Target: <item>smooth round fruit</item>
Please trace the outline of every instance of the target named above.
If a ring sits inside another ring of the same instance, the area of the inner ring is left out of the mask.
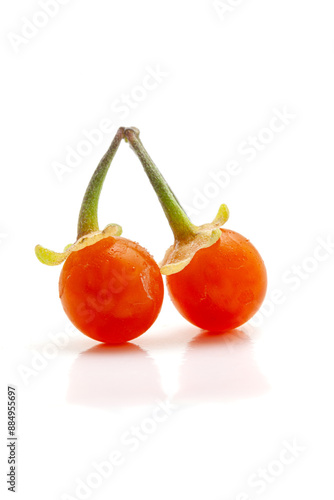
[[[262,258],[250,241],[234,231],[221,229],[221,237],[215,244],[210,247],[199,250],[188,265],[180,272],[167,276],[167,285],[170,296],[176,308],[188,321],[200,328],[211,331],[225,331],[239,327],[251,318],[261,306],[265,296],[267,285],[267,274]]]
[[[81,250],[71,253],[65,262],[61,272],[59,283],[59,293],[65,312],[74,325],[82,332],[93,339],[110,344],[122,343],[135,338],[142,334],[154,323],[161,309],[163,298],[163,283],[160,271],[155,261],[145,249],[136,243],[121,237],[109,237]]]

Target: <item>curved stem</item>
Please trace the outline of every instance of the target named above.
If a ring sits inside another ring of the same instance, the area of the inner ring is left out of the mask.
[[[85,193],[80,210],[78,222],[78,230],[77,239],[78,239],[87,234],[99,230],[97,213],[99,198],[104,181],[112,160],[113,159],[121,141],[124,136],[124,127],[120,127],[117,132],[109,148],[99,163],[90,181]]]
[[[124,132],[124,137],[129,143],[141,162],[146,173],[157,195],[174,235],[176,241],[184,240],[190,237],[194,236],[196,227],[191,222],[183,209],[166,181],[150,157],[139,138],[139,130],[135,128],[127,128]]]

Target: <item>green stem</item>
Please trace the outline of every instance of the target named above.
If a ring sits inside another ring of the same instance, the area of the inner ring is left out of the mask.
[[[195,235],[196,228],[191,222],[164,178],[150,157],[139,138],[139,130],[134,128],[127,128],[124,132],[124,138],[129,141],[129,143],[141,162],[146,173],[157,195],[174,235],[175,240],[179,241],[190,238]]]
[[[118,130],[109,148],[99,163],[90,181],[85,193],[80,210],[78,222],[78,230],[77,239],[78,239],[87,234],[99,230],[97,213],[100,194],[108,170],[122,139],[124,136],[124,128],[122,127],[118,129]]]

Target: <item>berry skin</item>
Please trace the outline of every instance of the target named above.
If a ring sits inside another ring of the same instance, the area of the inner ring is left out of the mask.
[[[59,294],[65,312],[74,325],[82,332],[93,339],[110,344],[122,343],[134,339],[146,331],[154,323],[161,309],[164,294],[162,278],[157,264],[148,252],[138,244],[125,238],[119,237],[108,237],[78,251],[72,252],[66,260],[62,269],[59,282]]]
[[[231,230],[221,229],[221,238],[210,247],[199,250],[185,268],[177,273],[167,276],[167,287],[173,303],[180,313],[190,322],[200,328],[211,331],[226,331],[239,327],[250,319],[259,309],[264,299],[267,286],[267,274],[262,258],[254,246],[245,237]]]

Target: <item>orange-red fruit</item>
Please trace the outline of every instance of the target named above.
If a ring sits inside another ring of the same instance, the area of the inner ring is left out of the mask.
[[[173,303],[180,313],[190,322],[200,328],[211,331],[225,331],[239,327],[250,319],[260,307],[264,299],[267,286],[267,275],[263,260],[257,250],[245,237],[231,230],[221,229],[221,237],[215,244],[208,248],[199,250],[188,265],[180,272],[167,276],[167,287]]]
[[[142,334],[154,323],[161,309],[164,291],[162,278],[157,264],[148,252],[138,244],[122,237],[109,237],[81,250],[71,253],[65,262],[61,272],[59,283],[59,293],[64,310],[71,321],[81,332],[98,341],[112,344],[125,342],[135,338]]]

